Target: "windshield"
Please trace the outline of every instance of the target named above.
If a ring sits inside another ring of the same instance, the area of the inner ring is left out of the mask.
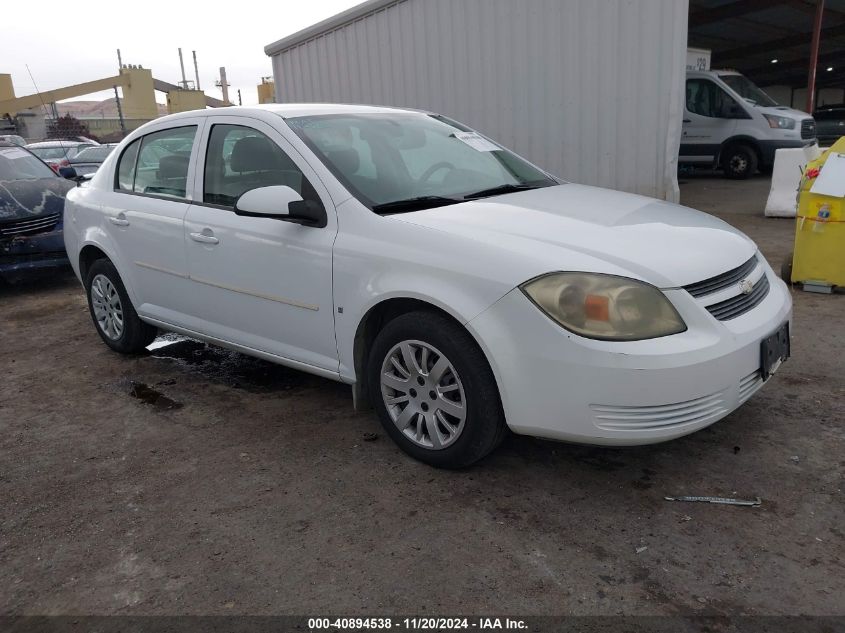
[[[51,168],[25,150],[17,147],[0,147],[0,181],[27,180],[57,177]]]
[[[390,113],[386,114],[352,114],[307,116],[288,119],[287,123],[358,200],[373,210],[398,212],[463,201],[466,196],[493,195],[519,189],[553,185],[557,182],[519,157],[463,126],[442,117],[413,113]],[[416,201],[416,208],[400,209],[396,202]]]
[[[766,107],[773,107],[779,104],[743,75],[731,74],[729,75],[719,75],[720,79],[743,98],[750,101],[754,104]]]
[[[99,146],[95,147],[89,147],[82,150],[74,157],[74,161],[103,162],[108,155],[113,151],[114,147],[110,146]]]

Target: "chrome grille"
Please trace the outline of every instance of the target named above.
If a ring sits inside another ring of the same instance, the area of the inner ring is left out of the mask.
[[[699,298],[720,291],[737,283],[747,276],[756,268],[758,261],[756,254],[746,262],[740,266],[727,272],[708,279],[682,287],[694,297]]]
[[[11,237],[21,235],[28,235],[46,232],[53,229],[57,225],[60,218],[60,214],[57,213],[24,220],[17,220],[0,224],[0,236],[5,237]]]
[[[801,123],[801,139],[811,139],[816,137],[816,124],[814,119],[810,118],[811,119],[804,119]]]
[[[741,294],[726,300],[707,306],[706,309],[717,319],[723,321],[729,320],[740,316],[751,310],[764,300],[768,293],[770,288],[768,279],[765,274],[757,281],[750,294]]]

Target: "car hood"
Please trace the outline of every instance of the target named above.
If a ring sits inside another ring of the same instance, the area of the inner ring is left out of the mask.
[[[812,118],[810,114],[785,106],[765,106],[755,105],[754,107],[762,113],[790,118],[800,122],[805,119]]]
[[[22,180],[0,181],[0,221],[20,219],[26,219],[35,216],[62,212],[64,207],[64,201],[67,191],[75,186],[72,182],[58,177],[32,180]]]
[[[721,274],[744,263],[757,251],[750,239],[718,218],[681,206],[633,194],[574,184],[565,184],[393,216],[400,220],[483,243],[496,249],[496,258],[503,271],[513,270],[522,275],[564,270],[582,270],[632,276],[664,288],[683,286]]]

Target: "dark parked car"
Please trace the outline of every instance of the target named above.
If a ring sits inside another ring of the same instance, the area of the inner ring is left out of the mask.
[[[59,168],[69,166],[69,160],[85,148],[98,146],[93,141],[87,142],[68,140],[48,140],[31,144],[24,146],[39,158],[49,165],[52,169],[58,173]]]
[[[101,164],[117,145],[115,142],[114,144],[102,144],[97,146],[85,148],[69,159],[69,166],[74,168],[76,174],[80,176],[90,175],[96,172]]]
[[[7,142],[0,142],[0,278],[13,282],[37,272],[50,270],[68,265],[62,234],[65,195],[75,184],[60,177],[46,164],[26,149]]]
[[[845,136],[845,104],[829,104],[818,108],[814,114],[819,145],[825,147],[831,145],[841,137]]]

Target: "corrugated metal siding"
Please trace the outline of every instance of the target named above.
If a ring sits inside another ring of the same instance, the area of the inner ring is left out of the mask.
[[[278,102],[339,102],[401,106],[432,110],[460,120],[568,180],[618,189],[660,198],[677,200],[677,160],[682,114],[688,2],[674,0],[399,0],[353,21],[335,27],[272,55]]]

